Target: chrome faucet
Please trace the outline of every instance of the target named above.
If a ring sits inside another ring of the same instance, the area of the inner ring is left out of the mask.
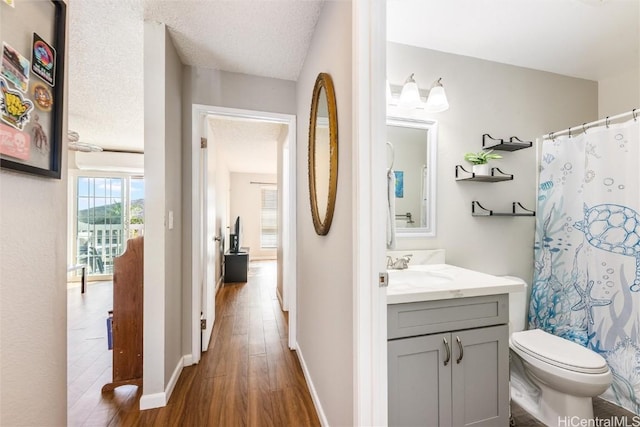
[[[394,260],[391,256],[387,256],[387,269],[394,269],[398,270],[407,269],[409,263],[412,256],[412,254],[408,254]]]

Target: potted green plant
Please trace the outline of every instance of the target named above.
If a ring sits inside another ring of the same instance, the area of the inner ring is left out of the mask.
[[[487,151],[484,150],[476,153],[470,152],[465,154],[464,157],[465,160],[473,165],[472,171],[477,175],[490,175],[490,169],[488,164],[489,160],[500,159],[503,157],[499,154],[494,154],[492,149]]]

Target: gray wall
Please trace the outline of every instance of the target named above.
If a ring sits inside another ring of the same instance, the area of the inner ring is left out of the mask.
[[[471,217],[471,200],[478,200],[489,209],[509,211],[512,201],[519,201],[531,209],[536,208],[535,191],[536,176],[535,161],[535,147],[510,153],[502,152],[504,158],[493,163],[504,171],[516,175],[513,181],[495,183],[455,182],[454,170],[456,164],[466,165],[462,156],[467,152],[480,150],[482,146],[482,133],[488,133],[497,138],[508,138],[514,135],[524,140],[532,140],[546,133],[596,119],[598,112],[598,88],[596,82],[393,43],[389,43],[387,51],[387,71],[390,84],[401,84],[410,72],[415,72],[415,78],[421,88],[428,89],[433,81],[442,76],[450,106],[449,111],[425,116],[439,121],[437,179],[437,237],[429,239],[399,239],[398,249],[422,248],[426,249],[445,248],[447,263],[498,275],[513,274],[531,282],[533,271],[533,240],[535,219],[524,217],[501,217],[483,218]]]
[[[182,290],[181,258],[182,246],[182,219],[181,144],[182,123],[181,118],[182,100],[181,85],[176,83],[182,80],[182,64],[167,30],[165,30],[165,114],[164,122],[165,130],[165,175],[166,203],[165,212],[173,211],[173,230],[167,229],[164,242],[165,248],[165,388],[183,354],[181,345],[183,332],[181,320],[182,311],[182,302],[181,298]]]
[[[66,286],[67,206],[67,156],[66,139],[62,140],[62,178],[58,180],[0,170],[0,426],[25,426],[66,425],[67,415],[67,290]],[[67,135],[68,99],[68,80],[65,68],[65,88],[62,135]],[[15,48],[28,53],[28,47],[5,38]],[[0,8],[8,7],[3,3]]]
[[[325,2],[297,84],[297,252],[297,342],[329,425],[343,426],[353,424],[353,315],[352,172],[352,113],[351,2]],[[327,236],[318,236],[315,232],[310,214],[307,159],[308,135],[311,97],[316,77],[321,71],[331,74],[335,86],[338,118],[339,160],[336,205],[332,226]]]
[[[144,60],[145,74],[144,85],[145,101],[145,220],[144,313],[144,394],[142,400],[147,396],[163,393],[173,371],[182,354],[181,295],[181,243],[182,239],[181,208],[181,166],[180,155],[181,149],[180,86],[174,83],[180,80],[182,67],[164,24],[145,22],[144,31],[145,43]],[[173,212],[173,230],[169,226],[169,212]]]
[[[183,303],[182,314],[183,333],[182,346],[183,354],[191,354],[191,270],[192,260],[191,241],[192,227],[191,218],[192,212],[191,181],[192,167],[191,163],[192,149],[192,105],[197,104],[249,110],[290,114],[296,114],[296,82],[290,81],[188,66],[184,66],[182,73],[182,90],[183,96],[182,111],[182,199],[183,236],[182,245],[182,299]]]
[[[640,53],[636,52],[636,59],[634,65],[621,70],[617,73],[606,77],[598,81],[598,112],[599,118],[603,118],[607,116],[612,116],[626,112],[636,108],[640,108],[640,60],[637,58]]]

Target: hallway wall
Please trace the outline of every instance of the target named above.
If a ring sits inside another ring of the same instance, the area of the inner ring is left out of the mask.
[[[67,357],[66,343],[67,317],[66,309],[67,181],[67,140],[63,138],[61,179],[50,179],[0,169],[0,405],[0,426],[67,425]],[[65,67],[62,135],[67,135],[68,101],[68,75]],[[30,49],[7,39],[10,44],[24,52]],[[68,59],[66,43],[65,48],[65,63]]]
[[[353,380],[354,372],[353,349],[353,308],[352,151],[352,5],[350,1],[332,2],[325,2],[304,64],[297,83],[297,251],[297,341],[299,352],[303,357],[328,425],[344,426],[353,424]],[[316,78],[319,72],[330,73],[335,87],[338,118],[338,180],[335,213],[330,231],[327,236],[317,236],[310,214],[307,155],[310,110],[312,94]]]

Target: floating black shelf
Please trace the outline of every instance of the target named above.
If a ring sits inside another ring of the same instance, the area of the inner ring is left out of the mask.
[[[514,151],[530,147],[534,144],[530,141],[521,141],[518,137],[514,136],[510,137],[508,141],[506,141],[503,139],[497,139],[492,137],[488,134],[483,134],[482,141],[482,148],[488,150]]]
[[[472,216],[479,216],[483,217],[494,216],[520,216],[535,217],[535,211],[524,208],[520,202],[512,202],[512,212],[508,213],[495,212],[491,210],[485,208],[477,201],[472,201]]]
[[[472,172],[468,171],[461,165],[456,165],[455,170],[456,181],[465,181],[488,182],[496,182],[513,180],[514,176],[511,174],[506,174],[496,167],[491,168],[491,175],[479,175]]]

